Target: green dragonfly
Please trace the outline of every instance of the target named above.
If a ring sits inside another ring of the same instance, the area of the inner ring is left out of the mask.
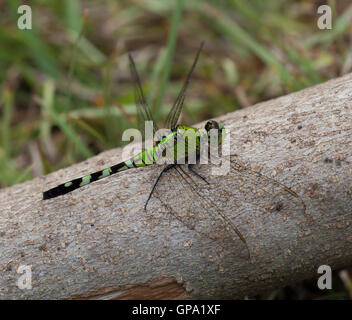
[[[233,175],[233,183],[242,194],[241,198],[233,192],[234,188],[223,189],[221,176],[210,177],[207,171],[203,172],[204,166],[199,164],[202,141],[210,142],[213,134],[220,146],[225,136],[225,127],[213,120],[206,123],[204,130],[178,124],[189,83],[203,46],[202,42],[181,90],[166,119],[166,126],[171,132],[160,139],[151,147],[145,149],[134,157],[110,167],[64,183],[44,192],[42,199],[46,200],[60,196],[96,181],[126,170],[143,167],[156,164],[164,154],[172,163],[165,165],[152,186],[144,207],[147,211],[149,201],[156,200],[150,204],[152,210],[164,209],[179,221],[199,234],[215,241],[219,241],[224,245],[235,247],[239,255],[248,259],[250,255],[248,246],[245,238],[232,220],[227,216],[226,212],[244,212],[244,206],[239,204],[255,202],[255,197],[262,196],[270,199],[264,211],[272,211],[295,210],[299,206],[305,214],[305,205],[302,199],[294,191],[275,180],[259,173],[231,158],[227,159],[231,163],[230,168]],[[129,53],[129,62],[135,97],[139,127],[141,128],[145,121],[152,121],[154,134],[158,130],[151,111],[146,101],[139,76],[132,57]],[[195,144],[191,145],[184,137],[186,132],[195,134]],[[191,156],[195,156],[197,163],[188,163],[187,161]],[[176,152],[183,147],[184,153],[180,155]],[[175,195],[179,202],[174,205]],[[226,161],[221,155],[217,158]]]

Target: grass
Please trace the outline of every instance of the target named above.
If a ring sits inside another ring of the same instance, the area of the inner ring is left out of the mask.
[[[334,13],[332,30],[318,30],[317,25],[317,8],[319,1],[271,0],[262,1],[230,0],[217,1],[177,0],[167,2],[158,0],[52,1],[34,0],[30,3],[33,14],[33,30],[21,30],[17,29],[17,9],[22,2],[15,0],[0,5],[0,69],[0,187],[7,187],[83,160],[104,150],[122,145],[121,137],[124,130],[137,125],[126,52],[132,52],[142,79],[143,86],[156,119],[163,121],[181,87],[201,40],[206,42],[189,89],[182,120],[186,124],[191,124],[319,83],[350,71],[352,67],[352,52],[350,27],[352,16],[352,6],[348,0],[329,1]]]
[[[155,115],[155,120],[158,121],[160,117],[160,111],[165,94],[165,90],[170,76],[171,67],[175,49],[179,26],[181,19],[183,4],[184,0],[178,0],[173,11],[171,22],[170,30],[169,32],[165,55],[160,56],[164,58],[160,64],[163,67],[156,69],[155,74],[161,69],[161,81],[160,85],[156,99],[154,111],[156,116]],[[151,100],[151,105],[153,105],[153,100]],[[154,88],[156,88],[155,83],[154,84]]]

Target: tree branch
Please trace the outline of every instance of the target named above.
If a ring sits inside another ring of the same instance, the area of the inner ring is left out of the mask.
[[[45,201],[40,200],[41,192],[60,183],[104,168],[121,161],[119,149],[107,151],[86,161],[48,175],[0,191],[0,238],[1,244],[0,267],[0,297],[10,299],[117,298],[240,298],[316,276],[318,265],[325,264],[338,268],[352,264],[352,110],[351,106],[352,88],[352,74],[314,87],[229,114],[217,119],[231,131],[231,151],[237,159],[290,187],[302,198],[306,206],[306,215],[292,208],[289,214],[278,205],[275,210],[263,212],[256,210],[266,201],[260,192],[251,194],[240,193],[240,185],[229,175],[222,177],[221,189],[233,191],[228,204],[242,209],[237,217],[233,211],[227,212],[229,220],[234,221],[246,240],[251,254],[249,261],[235,254],[239,247],[225,242],[225,247],[189,228],[171,215],[156,210],[144,212],[143,206],[153,183],[162,169],[158,165],[123,172],[99,181],[61,197]],[[17,273],[19,265],[30,265],[32,269],[32,289],[18,289],[17,280],[21,275]],[[177,192],[170,195],[167,203],[171,208],[179,204],[183,194]],[[250,206],[245,198],[250,196]]]

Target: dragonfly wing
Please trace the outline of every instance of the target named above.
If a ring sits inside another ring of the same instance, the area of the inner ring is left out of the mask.
[[[229,158],[230,164],[230,172],[234,182],[238,187],[238,189],[244,188],[241,193],[253,198],[260,196],[267,200],[263,210],[266,212],[280,212],[289,216],[296,212],[300,215],[304,216],[309,223],[312,219],[307,210],[306,205],[301,196],[291,188],[276,180],[252,169],[249,165],[244,164],[233,156]],[[229,161],[225,159],[224,161]]]
[[[205,186],[204,194],[211,199],[215,195],[220,199],[223,205],[223,210],[227,212],[232,212],[234,221],[238,219],[246,225],[251,225],[254,221],[259,222],[261,228],[278,236],[277,240],[278,246],[282,240],[281,235],[275,233],[275,225],[282,221],[290,221],[293,223],[287,223],[287,233],[298,236],[308,230],[312,220],[311,216],[307,212],[306,205],[301,196],[295,191],[276,180],[253,170],[250,166],[244,164],[233,157],[223,161],[230,161],[230,165],[222,175],[215,175],[213,169],[219,173],[217,165],[196,165],[194,168],[199,174],[205,177],[209,183],[209,188],[211,192],[207,192],[207,186]]]
[[[233,255],[247,260],[249,257],[249,250],[244,235],[239,231],[240,227],[236,226],[221,208],[219,204],[207,199],[199,188],[199,185],[187,171],[186,166],[179,165],[165,173],[156,188],[153,197],[148,206],[148,211],[154,211],[160,209],[161,204],[166,213],[184,225],[190,230],[192,230],[194,236],[199,236],[210,241],[210,245],[217,252],[222,251],[226,251],[226,255]]]
[[[168,128],[172,130],[174,129],[177,123],[182,110],[186,94],[187,88],[196,65],[201,51],[204,44],[204,42],[202,42],[199,48],[194,61],[182,88],[166,119],[166,128]]]
[[[149,106],[146,101],[143,91],[140,79],[133,59],[131,55],[132,54],[128,54],[129,59],[130,71],[132,80],[134,87],[135,102],[137,111],[138,125],[139,129],[142,133],[144,139],[145,133],[145,121],[153,121],[153,136],[158,129],[154,120]]]

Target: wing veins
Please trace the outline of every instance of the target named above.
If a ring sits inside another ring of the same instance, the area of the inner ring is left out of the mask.
[[[307,214],[306,209],[306,205],[301,197],[295,192],[291,189],[280,182],[261,173],[254,170],[249,167],[242,164],[235,160],[227,159],[223,157],[218,157],[218,159],[224,159],[228,160],[232,164],[231,168],[239,175],[251,181],[252,181],[254,185],[257,181],[254,176],[258,177],[265,180],[270,184],[276,185],[276,186],[281,188],[281,190],[289,194],[300,202],[302,207],[304,216],[311,222],[312,217]],[[272,193],[262,188],[259,189],[268,195]],[[217,157],[216,155],[213,156]]]
[[[235,232],[241,241],[245,244],[248,254],[248,260],[250,257],[250,252],[247,243],[245,239],[239,230],[226,216],[218,207],[215,203],[206,198],[200,193],[195,189],[194,185],[191,184],[181,173],[178,169],[179,169],[195,184],[197,183],[190,177],[188,173],[183,170],[181,166],[176,166],[175,168],[177,172],[188,185],[192,191],[196,193],[199,196],[206,202],[211,206],[213,206],[216,208],[217,212],[224,222],[227,222]]]
[[[137,111],[138,123],[139,128],[144,137],[144,125],[143,121],[153,121],[153,136],[158,129],[155,122],[151,111],[149,106],[146,101],[144,93],[142,88],[141,81],[136,68],[132,55],[128,52],[130,71],[132,80],[134,87],[135,102]]]
[[[175,129],[175,127],[178,121],[183,105],[185,99],[186,91],[190,81],[192,75],[198,60],[199,56],[204,44],[204,41],[202,41],[197,53],[195,59],[189,72],[182,88],[173,105],[173,106],[168,114],[166,121],[166,127],[171,129],[171,130]]]

